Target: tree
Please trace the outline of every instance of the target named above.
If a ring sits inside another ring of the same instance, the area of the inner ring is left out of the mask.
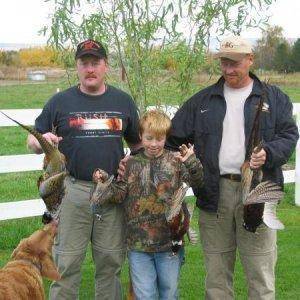
[[[271,70],[274,69],[274,59],[276,51],[277,48],[279,44],[284,43],[285,43],[285,40],[282,33],[283,32],[283,28],[279,26],[270,26],[263,30],[262,33],[262,38],[258,40],[256,46],[254,50],[256,58],[256,66],[263,69],[267,70]]]
[[[292,48],[291,60],[293,67],[293,71],[299,72],[300,70],[300,39],[298,38],[294,44]]]
[[[286,41],[284,41],[277,46],[274,57],[274,63],[273,65],[275,70],[281,72],[290,72],[292,71],[291,56],[291,48],[288,42]]]
[[[19,66],[20,64],[20,59],[19,54],[17,51],[11,50],[9,51],[0,51],[0,65],[13,66]]]
[[[212,0],[122,0],[53,0],[55,4],[55,9],[51,18],[52,22],[50,26],[43,29],[44,34],[50,33],[49,43],[60,49],[75,45],[80,41],[86,38],[94,38],[105,43],[109,51],[117,57],[117,65],[123,70],[129,90],[141,111],[143,111],[150,101],[149,94],[160,95],[160,87],[171,79],[158,69],[157,49],[163,50],[171,44],[178,44],[177,49],[182,49],[182,54],[178,67],[175,71],[174,77],[177,81],[178,93],[185,99],[191,92],[191,83],[194,75],[204,61],[211,34],[220,35],[227,31],[237,34],[245,27],[256,27],[266,22],[265,11],[273,0],[226,0],[222,1]],[[183,41],[187,47],[179,47]],[[173,54],[178,56],[178,51]]]

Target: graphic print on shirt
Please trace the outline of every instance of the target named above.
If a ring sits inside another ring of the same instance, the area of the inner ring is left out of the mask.
[[[123,121],[121,117],[123,115],[119,112],[107,112],[99,111],[97,112],[70,112],[69,114],[68,121],[69,127],[73,129],[73,138],[94,137],[120,137],[123,127]]]

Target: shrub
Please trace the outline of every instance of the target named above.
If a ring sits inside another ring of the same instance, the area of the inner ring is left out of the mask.
[[[57,61],[57,54],[55,50],[49,47],[32,47],[34,48],[22,49],[19,51],[20,61],[21,65],[25,67],[33,67],[37,66],[42,67],[47,67],[58,66],[59,64]]]
[[[11,66],[19,66],[20,64],[20,60],[19,53],[16,51],[0,51],[0,65]]]

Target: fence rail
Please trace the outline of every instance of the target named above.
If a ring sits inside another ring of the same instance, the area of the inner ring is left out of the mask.
[[[12,118],[16,120],[25,125],[34,125],[35,120],[42,110],[40,109],[1,109],[2,113],[3,112]],[[2,114],[0,114],[0,125],[1,127],[6,126],[18,126],[17,124],[6,117]]]
[[[0,203],[0,220],[14,219],[35,216],[41,215],[45,209],[45,205],[41,199],[31,199],[29,200],[25,200],[10,202]],[[10,155],[0,156],[0,173],[20,172],[40,170],[42,169],[42,163],[44,155],[28,154],[22,155]],[[33,125],[36,118],[40,113],[42,109],[4,109],[3,112],[22,123],[28,125]],[[300,164],[298,163],[300,156],[300,146],[297,144],[296,155],[296,170],[284,171],[284,179],[285,183],[289,183],[296,182],[295,196],[296,204],[300,206]],[[17,126],[16,124],[1,114],[0,115],[0,127],[7,126]],[[293,105],[293,114],[297,116],[298,128],[300,127],[300,104],[297,103]],[[169,106],[161,107],[172,116],[176,110],[176,108]],[[193,195],[192,190],[188,189],[187,196]]]

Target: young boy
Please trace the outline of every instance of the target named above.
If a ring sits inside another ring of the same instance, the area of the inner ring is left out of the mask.
[[[98,207],[107,202],[124,203],[127,227],[127,232],[126,236],[131,278],[136,299],[162,299],[177,299],[178,295],[177,289],[181,262],[183,254],[180,248],[182,237],[186,230],[182,230],[180,209],[186,190],[183,186],[183,181],[192,186],[202,185],[203,178],[202,165],[193,152],[193,147],[184,145],[180,146],[180,153],[174,153],[164,149],[166,139],[171,127],[171,122],[167,115],[157,110],[153,110],[145,113],[140,120],[140,134],[143,150],[128,160],[123,180],[116,181],[102,170],[98,169],[94,171],[94,180],[97,184],[91,196],[91,202]],[[179,215],[180,220],[175,222]]]

